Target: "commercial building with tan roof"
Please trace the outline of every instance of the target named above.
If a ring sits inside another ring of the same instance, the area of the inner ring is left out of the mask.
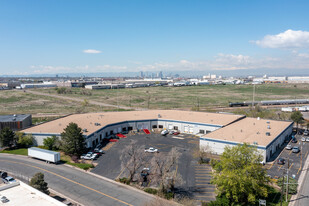
[[[126,132],[131,130],[152,129],[154,128],[179,130],[181,132],[195,134],[199,133],[204,134],[209,133],[230,124],[245,117],[240,115],[217,113],[194,112],[190,111],[163,110],[148,110],[144,111],[136,111],[114,112],[95,113],[77,114],[71,115],[52,121],[23,130],[24,133],[33,135],[38,145],[43,145],[43,139],[54,135],[59,137],[69,123],[73,122],[78,124],[78,126],[82,128],[84,137],[86,138],[87,147],[93,147],[105,138],[117,133]]]
[[[285,140],[289,138],[292,134],[293,122],[285,121],[268,120],[257,118],[244,118],[226,127],[224,127],[211,133],[204,135],[200,138],[200,147],[202,148],[207,145],[211,148],[212,152],[218,154],[222,154],[225,146],[233,146],[238,144],[247,143],[251,145],[255,145],[264,157],[265,162],[284,144]]]

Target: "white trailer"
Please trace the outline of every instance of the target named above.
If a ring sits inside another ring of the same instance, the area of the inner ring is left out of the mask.
[[[48,150],[38,148],[34,147],[30,147],[32,148],[28,148],[28,155],[29,157],[33,157],[39,159],[45,160],[47,162],[51,162],[56,163],[60,161],[60,154],[61,153]]]

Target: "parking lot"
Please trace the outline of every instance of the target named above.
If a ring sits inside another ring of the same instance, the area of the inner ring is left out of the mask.
[[[265,166],[268,170],[267,172],[271,177],[276,179],[277,178],[282,177],[284,173],[285,174],[287,173],[287,169],[289,169],[289,177],[295,177],[295,179],[298,179],[302,170],[303,165],[304,167],[304,162],[306,159],[308,155],[309,149],[309,141],[301,141],[302,135],[297,135],[294,137],[298,140],[297,141],[296,143],[292,143],[291,141],[285,144],[283,149],[273,162],[270,163]],[[300,148],[300,152],[296,153],[293,153],[292,150],[288,150],[285,148],[288,144],[292,146],[292,147],[297,146]],[[278,159],[280,158],[284,158],[285,160],[285,164],[281,165],[278,164]]]
[[[116,179],[127,176],[126,171],[121,169],[121,164],[120,157],[124,148],[134,140],[137,140],[137,144],[146,148],[151,147],[158,149],[160,153],[168,153],[174,146],[182,154],[179,158],[179,162],[175,169],[179,175],[181,175],[185,183],[177,186],[177,193],[199,200],[209,201],[215,199],[214,186],[210,184],[211,174],[211,169],[209,165],[201,165],[197,163],[196,159],[193,158],[192,154],[195,148],[199,147],[199,138],[195,136],[187,134],[171,135],[163,136],[160,134],[152,133],[150,134],[140,133],[133,135],[128,135],[127,138],[120,138],[118,142],[110,142],[103,148],[105,152],[96,162],[99,164],[92,170],[92,172],[106,177],[112,179]],[[155,154],[149,153],[148,156],[151,157]],[[143,166],[149,168],[150,164]]]

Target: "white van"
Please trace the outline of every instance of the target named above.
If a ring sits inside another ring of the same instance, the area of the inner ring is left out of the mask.
[[[163,130],[161,133],[161,135],[165,136],[166,135],[169,133],[168,130]]]

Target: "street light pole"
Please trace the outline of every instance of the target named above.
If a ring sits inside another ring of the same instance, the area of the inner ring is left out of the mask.
[[[287,179],[286,192],[286,202],[288,202],[288,193],[289,187],[288,189],[289,185],[289,159],[288,157],[287,171]]]

